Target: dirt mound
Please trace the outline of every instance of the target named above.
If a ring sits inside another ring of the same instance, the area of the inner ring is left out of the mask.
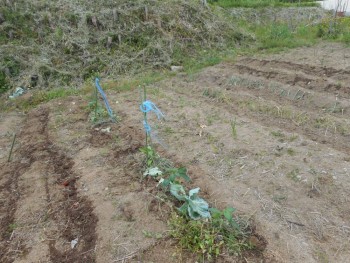
[[[222,50],[229,47],[233,47],[245,37],[234,25],[222,10],[211,10],[204,7],[197,1],[178,0],[174,1],[145,0],[129,1],[77,1],[73,2],[65,0],[43,2],[35,0],[18,0],[6,2],[0,9],[0,13],[4,19],[0,26],[2,50],[0,57],[0,87],[38,87],[42,88],[75,85],[79,86],[85,80],[97,74],[102,77],[106,75],[111,78],[126,74],[130,75],[150,69],[168,68],[174,64],[182,63],[183,56],[194,56],[200,48],[209,48],[213,50]]]

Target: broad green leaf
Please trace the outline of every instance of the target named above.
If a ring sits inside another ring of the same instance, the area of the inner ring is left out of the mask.
[[[192,214],[196,213],[197,214],[201,217],[206,218],[210,218],[209,207],[208,203],[204,200],[204,199],[197,197],[196,198],[189,200],[189,209],[190,209]]]
[[[162,171],[158,169],[160,168],[156,167],[151,167],[153,168],[148,168],[144,173],[143,175],[146,176],[150,176],[155,177],[159,175],[162,175]]]
[[[210,212],[212,217],[216,219],[221,217],[222,213],[219,209],[215,208],[210,208],[209,210]]]
[[[180,167],[182,168],[177,169],[177,176],[182,178],[186,181],[189,182],[191,180],[187,174],[187,169],[184,167]]]
[[[229,208],[224,209],[223,212],[224,217],[230,222],[233,220],[232,213],[236,210],[233,208],[227,207]]]
[[[185,201],[187,198],[185,190],[182,185],[178,184],[171,184],[170,186],[170,190],[171,194],[179,200],[181,201]]]
[[[209,210],[209,206],[207,202],[203,199],[198,197],[197,194],[199,192],[200,188],[196,188],[189,191],[189,197],[187,200],[189,205],[188,208],[188,213],[191,218],[197,220],[195,219],[204,218],[210,218],[211,216]]]
[[[167,179],[163,179],[163,181],[161,183],[162,186],[165,187],[169,186],[170,182],[171,181]]]
[[[174,168],[173,169],[169,169],[168,171],[170,175],[169,176],[169,180],[172,182],[176,182],[176,178],[181,177],[179,178],[183,178],[186,181],[190,181],[190,179],[187,174],[187,169],[185,168],[177,168],[179,169]]]
[[[199,192],[200,188],[193,188],[195,189],[191,189],[189,192],[189,195],[190,199],[193,195],[195,195]]]

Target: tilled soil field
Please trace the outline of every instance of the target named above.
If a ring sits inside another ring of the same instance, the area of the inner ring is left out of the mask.
[[[350,212],[348,195],[350,186],[350,122],[349,118],[350,94],[350,49],[336,44],[324,44],[315,47],[298,49],[282,54],[238,58],[235,63],[223,63],[206,69],[194,75],[181,74],[148,87],[149,98],[166,114],[166,120],[159,122],[152,118],[151,124],[161,144],[155,144],[160,154],[176,164],[186,166],[193,181],[190,186],[200,186],[202,195],[212,204],[220,208],[231,206],[237,208],[237,214],[250,221],[255,230],[251,239],[256,246],[256,250],[240,257],[221,255],[216,262],[350,262]],[[160,199],[154,181],[142,179],[143,158],[139,150],[144,144],[144,134],[139,106],[140,95],[138,90],[120,92],[110,89],[107,94],[113,109],[119,117],[120,122],[92,125],[89,120],[87,95],[49,102],[25,114],[14,112],[1,114],[0,123],[0,236],[0,262],[196,262],[196,256],[182,253],[176,247],[176,241],[169,238],[167,222],[172,204]],[[7,162],[14,131],[17,137],[11,162]]]

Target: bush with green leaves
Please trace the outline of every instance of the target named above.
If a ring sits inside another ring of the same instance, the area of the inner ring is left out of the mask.
[[[207,202],[203,199],[198,196],[199,188],[196,188],[189,191],[187,195],[184,187],[178,179],[181,178],[189,183],[190,179],[187,174],[187,169],[183,167],[181,168],[171,168],[165,171],[164,175],[168,175],[167,177],[163,177],[163,172],[157,167],[148,167],[144,173],[144,176],[150,176],[154,178],[160,177],[158,185],[161,185],[165,190],[169,190],[172,196],[176,198],[178,201],[185,202],[178,210],[184,215],[188,216],[192,219],[197,220],[201,218],[210,218],[209,206]],[[150,158],[150,149],[152,149],[150,146],[144,147],[140,150],[148,156],[148,160],[147,164],[152,164],[153,162],[152,158]],[[151,152],[152,156],[155,154],[153,150]]]
[[[317,32],[317,36],[321,38],[330,39],[337,39],[346,43],[350,43],[350,17],[333,17],[324,20],[320,23],[318,25]]]

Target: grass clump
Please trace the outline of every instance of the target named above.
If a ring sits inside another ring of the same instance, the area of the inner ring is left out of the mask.
[[[171,229],[170,232],[170,236],[177,240],[179,249],[185,251],[197,254],[199,258],[204,262],[213,260],[223,253],[228,253],[236,255],[240,254],[245,250],[254,248],[253,246],[248,240],[243,228],[236,223],[232,218],[233,209],[226,209],[222,211],[215,209],[215,211],[212,210],[212,218],[208,220],[189,220],[188,218],[173,212],[168,223]],[[223,215],[226,214],[228,218]]]
[[[317,29],[317,35],[319,38],[333,40],[339,41],[343,42],[347,44],[350,44],[350,17],[332,17],[330,18],[325,19],[320,23],[318,24]]]
[[[286,23],[280,22],[282,23],[271,23],[267,25],[262,26],[260,25],[255,27],[254,31],[256,32],[257,39],[259,40],[258,49],[274,49],[293,48],[301,46],[307,46],[316,43],[317,39],[317,29],[314,27],[308,27],[305,25],[301,24],[293,28]]]
[[[9,100],[5,97],[0,98],[0,111],[8,111],[16,109],[23,110],[25,111],[34,108],[39,105],[50,101],[55,99],[64,98],[71,96],[77,95],[82,93],[82,91],[78,89],[74,88],[55,88],[50,90],[44,91],[40,91],[33,92],[32,96],[28,98],[24,98],[20,97],[16,98],[16,100]]]

